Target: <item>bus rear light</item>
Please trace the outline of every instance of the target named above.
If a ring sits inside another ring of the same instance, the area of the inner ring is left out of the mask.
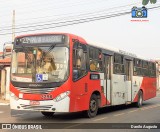
[[[57,102],[67,97],[70,93],[70,91],[65,91],[67,92],[62,93],[59,95],[54,99],[52,100],[55,102]]]

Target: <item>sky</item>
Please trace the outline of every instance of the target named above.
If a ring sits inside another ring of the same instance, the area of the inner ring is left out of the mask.
[[[12,23],[13,10],[15,10],[15,36],[26,34],[35,33],[61,32],[62,32],[75,34],[84,38],[88,42],[93,42],[104,47],[111,47],[123,50],[132,53],[136,54],[138,56],[148,59],[160,59],[160,8],[153,9],[148,11],[148,17],[143,19],[137,18],[132,18],[130,13],[122,16],[114,17],[83,23],[76,24],[72,25],[64,26],[66,21],[69,23],[76,20],[90,18],[96,18],[102,16],[117,14],[118,13],[129,12],[133,6],[142,7],[142,0],[88,0],[90,1],[82,0],[32,0],[23,1],[21,0],[0,0],[0,51],[4,50],[3,49],[3,44],[6,42],[12,41],[11,29]],[[149,8],[157,6],[160,6],[160,0],[155,4],[149,4],[145,7]],[[147,20],[142,22],[132,21],[133,20]],[[57,26],[63,26],[61,27],[55,27]]]

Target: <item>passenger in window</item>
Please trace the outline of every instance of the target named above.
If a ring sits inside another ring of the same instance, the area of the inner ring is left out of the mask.
[[[92,71],[96,71],[97,68],[95,63],[96,62],[92,61],[90,63],[90,70]]]
[[[79,70],[81,67],[81,59],[79,57],[76,61],[76,66]]]
[[[37,60],[40,60],[42,56],[42,50],[38,49],[37,54]]]
[[[42,67],[42,52],[44,52],[40,49],[38,49],[37,52],[37,57],[36,55],[37,62],[36,60],[37,65],[36,63],[37,68],[36,68],[39,74],[40,73],[42,72],[41,65]]]

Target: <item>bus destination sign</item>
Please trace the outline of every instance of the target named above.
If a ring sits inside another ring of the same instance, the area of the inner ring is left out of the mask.
[[[16,43],[16,45],[21,44],[43,44],[58,43],[64,43],[65,37],[64,35],[41,35],[37,36],[28,36],[20,38],[17,38]]]

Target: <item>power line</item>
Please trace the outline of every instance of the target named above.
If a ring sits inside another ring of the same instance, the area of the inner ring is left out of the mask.
[[[93,15],[91,14],[99,15],[97,14],[102,15],[99,13],[101,13],[105,12],[109,10],[115,9],[119,9],[123,7],[131,6],[136,4],[138,3],[134,3],[132,4],[126,5],[115,7],[110,8],[97,11],[86,13],[81,14],[74,16],[76,15],[69,16],[63,17],[65,18],[62,17],[58,19],[54,19],[47,21],[46,20],[44,24],[49,22],[49,23],[55,21],[53,22],[60,20],[66,20],[70,18],[74,18],[77,17],[75,18],[80,17],[87,17],[87,15]],[[22,26],[16,26],[18,27],[16,29],[28,27],[32,27],[44,25],[43,24],[44,23],[40,22],[36,23],[38,22],[34,23],[27,23],[23,24]],[[1,31],[6,30],[10,30],[11,28],[11,26],[6,27],[8,26],[1,28],[0,32]],[[106,12],[108,13],[113,13],[111,12]],[[26,25],[30,25],[28,26],[26,26]],[[42,24],[38,24],[39,23],[40,23]],[[123,11],[122,9],[121,11]],[[25,25],[24,27],[23,25]]]
[[[88,22],[99,20],[105,19],[108,18],[120,16],[125,15],[130,13],[130,11],[128,12],[120,13],[108,15],[96,17],[86,19],[82,19],[71,21],[71,23],[69,23],[65,24],[65,23],[62,25],[52,26],[54,27],[50,26],[52,27],[40,28],[28,30],[18,31],[14,33],[19,33],[33,31],[44,30],[45,29],[54,28],[66,26],[78,24]],[[1,35],[8,35],[12,33],[2,33],[4,34],[0,34]]]
[[[35,27],[33,28],[41,26],[47,26],[55,24],[59,24],[64,23],[71,22],[75,20],[75,21],[78,19],[72,19],[72,20],[58,21],[56,23],[56,20],[54,20],[55,22],[48,23],[42,24],[33,25],[27,26],[23,26],[15,28],[16,29],[30,28]],[[88,15],[90,16],[85,16],[87,17],[96,17],[98,16],[97,15],[101,15],[102,14],[98,14],[95,16],[94,15],[92,16]],[[7,31],[11,29],[2,29],[4,30],[0,30],[1,31]],[[83,16],[79,17],[77,16],[76,18],[81,18],[82,20],[84,19],[80,17],[84,17]],[[114,12],[108,12],[111,13],[116,13]],[[123,9],[122,11],[124,11]],[[83,18],[85,19],[87,18]],[[106,13],[106,15],[107,15],[107,14]]]
[[[64,21],[62,24],[58,25],[58,24],[55,26],[50,26],[42,28],[38,28],[29,30],[25,30],[14,32],[17,33],[28,32],[33,31],[37,31],[46,29],[53,28],[62,27],[72,25],[83,23],[94,21],[99,20],[105,19],[109,18],[116,17],[124,15],[129,14],[132,12],[130,11],[126,12],[118,13],[115,14],[107,15],[92,17],[81,19],[74,20],[70,21]],[[149,10],[151,9],[155,9],[160,8],[160,6],[158,6],[154,7],[148,8]],[[2,33],[4,34],[0,34],[1,35],[8,35],[12,33]]]
[[[87,5],[90,3],[93,4],[99,2],[97,3],[102,3],[97,1],[101,1],[105,2],[109,0],[98,0],[93,2],[92,3],[87,1],[88,2],[84,1],[86,2],[82,1],[84,2],[80,1],[82,2],[73,2],[75,3],[71,2],[73,3],[69,2],[71,3],[65,2],[61,2],[65,4],[59,4],[59,5],[60,6],[56,7],[57,6],[55,3],[54,6],[52,5],[53,1],[51,4],[46,3],[49,5],[45,6],[44,4],[42,8],[40,8],[40,11],[44,11],[43,12],[47,10],[48,12],[48,10],[52,10],[53,11],[54,10],[61,9],[65,8],[74,7],[80,6]],[[29,11],[32,12],[29,14],[37,13],[37,9],[31,8],[31,6]],[[25,12],[24,13],[24,8],[25,8],[23,5],[23,10],[18,10],[21,11],[19,14],[23,14],[23,15],[27,13]],[[28,15],[28,10],[27,12]],[[38,7],[37,5],[36,7]],[[39,10],[38,11],[39,13]],[[4,13],[3,14],[4,16]]]

